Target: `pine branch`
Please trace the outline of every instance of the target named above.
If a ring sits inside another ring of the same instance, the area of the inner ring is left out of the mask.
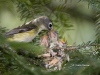
[[[99,45],[100,43],[100,1],[98,0],[79,0],[82,1],[86,1],[90,4],[88,5],[91,5],[93,9],[96,13],[95,16],[96,14],[94,21],[95,21],[96,29],[96,37],[97,37],[96,41]]]
[[[6,29],[1,27],[0,28],[0,57],[3,59],[0,59],[0,64],[1,63],[2,63],[2,67],[5,68],[1,71],[4,72],[7,70],[12,72],[15,74],[9,73],[9,74],[14,75],[14,74],[18,75],[29,74],[27,75],[33,74],[38,75],[42,74],[53,75],[51,74],[59,75],[63,75],[67,74],[71,75],[76,74],[74,75],[88,74],[92,75],[96,74],[99,75],[100,73],[100,65],[99,67],[100,61],[99,59],[100,55],[100,42],[98,44],[97,41],[93,43],[90,42],[86,43],[81,44],[83,45],[75,46],[68,46],[60,49],[64,49],[68,51],[67,53],[69,54],[71,60],[68,62],[66,62],[62,65],[64,65],[61,71],[57,71],[49,72],[40,66],[41,65],[37,66],[38,63],[39,64],[41,64],[40,59],[34,58],[37,57],[33,55],[35,54],[33,50],[37,49],[35,50],[41,49],[34,46],[32,45],[34,44],[28,44],[20,43],[22,44],[16,43],[9,43],[7,42],[5,37],[4,36],[4,32],[6,32]],[[28,1],[22,0],[18,0],[16,1],[18,4],[18,11],[22,14],[22,18],[29,18],[33,17],[35,13],[38,14],[36,13],[42,14],[42,11],[45,11],[43,10],[37,11],[41,8],[39,7],[42,7],[48,11],[49,11],[50,15],[51,13],[55,14],[56,13],[52,11],[55,10],[50,8],[51,7],[47,7],[47,4],[49,4],[49,0],[40,0],[42,1],[34,0],[36,1],[30,0],[26,0]],[[64,18],[65,16],[66,15],[64,13],[60,12],[61,13],[57,12],[56,15],[57,16],[59,16],[59,19],[62,24],[66,24],[65,23],[68,19],[67,20]],[[99,20],[98,18],[97,27],[97,36],[99,36],[100,28]],[[92,50],[91,47],[93,48],[92,54],[85,54],[88,53],[88,49]],[[16,52],[18,51],[22,51],[22,54]],[[95,54],[93,54],[93,50],[94,51],[98,52]],[[59,11],[64,7],[59,7]],[[37,64],[36,64],[32,63],[35,61],[37,61],[37,63]],[[80,52],[82,51],[86,52],[84,53]],[[9,70],[9,68],[11,69],[12,67],[12,70]],[[99,42],[100,40],[99,38],[98,38]],[[11,64],[7,64],[7,62],[9,63]],[[2,60],[4,63],[1,62]],[[59,49],[57,48],[56,48],[57,50]],[[9,67],[6,66],[10,65],[9,66]],[[20,50],[18,49],[21,48]],[[36,54],[38,53],[37,51]],[[1,64],[0,66],[1,68]],[[7,73],[8,75],[8,71]],[[63,21],[65,22],[62,22]],[[8,60],[9,59],[11,60]]]
[[[71,50],[75,51],[73,50],[78,50],[84,48],[85,49],[86,48],[95,47],[100,47],[100,44],[95,44],[87,45],[83,44],[85,45],[73,46],[68,46],[65,48],[59,48],[57,47],[53,49],[63,49],[67,51]],[[98,48],[98,49],[99,49],[100,48]]]
[[[100,13],[98,11],[96,17],[97,18],[96,23],[96,41],[99,45],[100,43]]]
[[[59,75],[64,74],[72,74],[70,73],[74,74],[72,73],[77,74],[79,70],[82,70],[82,67],[87,66],[86,69],[85,68],[81,73],[84,71],[86,71],[87,68],[89,70],[93,69],[93,67],[91,68],[89,68],[88,65],[91,67],[91,65],[95,66],[97,65],[93,65],[96,64],[98,65],[100,62],[96,59],[98,58],[94,59],[92,58],[94,57],[90,58],[91,57],[84,55],[86,56],[82,55],[79,51],[75,51],[73,52],[72,52],[69,54],[71,59],[73,59],[71,61],[66,63],[66,66],[63,68],[64,69],[59,72],[57,70],[57,75],[61,74]],[[23,68],[26,72],[23,73],[27,73],[28,72],[30,74],[36,74],[34,75],[39,74],[41,74],[39,73],[44,74],[51,75],[52,73],[56,73],[54,72],[44,72],[46,71],[41,72],[41,68],[39,68],[39,69],[34,66],[33,65],[34,69],[32,69],[32,64],[31,67],[27,64],[30,62],[25,62],[27,61],[23,59],[23,57],[16,55],[16,51],[11,48],[12,47],[6,46],[0,46],[0,48],[2,48],[4,49],[0,49],[0,50],[4,51],[2,52],[8,54],[12,57],[11,58],[15,59],[14,62],[16,62],[17,66],[18,67]],[[96,73],[97,72],[99,71],[97,69],[96,72],[94,72],[95,75]],[[88,62],[92,62],[93,64],[87,63]],[[74,67],[77,71],[73,72],[74,71]],[[77,66],[80,66],[78,69]],[[97,63],[94,62],[97,61]],[[86,72],[84,73],[88,74]],[[83,63],[81,62],[84,61]],[[96,61],[93,61],[94,60]],[[78,63],[79,62],[81,63]],[[69,68],[70,67],[72,68]],[[90,74],[90,71],[89,72]]]
[[[26,18],[32,18],[40,14],[44,14],[45,16],[46,13],[49,13],[45,6],[47,4],[49,4],[50,0],[45,0],[47,1],[43,0],[42,1],[40,0],[41,1],[33,0],[35,1],[31,0],[24,1],[22,0],[18,0],[14,2],[17,6],[18,10],[18,11],[21,15],[21,19]],[[44,12],[45,10],[45,14]],[[49,14],[47,14],[47,15],[48,15]]]
[[[100,1],[98,0],[83,0],[85,1],[89,1],[87,2],[93,6],[93,8],[94,8],[98,11],[100,11]]]

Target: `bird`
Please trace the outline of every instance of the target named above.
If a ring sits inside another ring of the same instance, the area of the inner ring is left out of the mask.
[[[52,21],[46,16],[41,16],[39,17],[28,22],[27,22],[21,26],[20,26],[9,31],[5,34],[7,38],[8,41],[24,42],[30,42],[43,30],[48,30],[48,31],[52,30],[53,26]]]
[[[47,47],[49,46],[49,44],[48,35],[43,35],[41,39],[40,40],[40,45]]]

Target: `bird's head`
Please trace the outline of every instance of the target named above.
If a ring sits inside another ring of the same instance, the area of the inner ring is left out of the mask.
[[[38,27],[41,27],[41,29],[50,30],[52,30],[53,26],[51,20],[46,16],[42,16],[40,17],[35,19],[34,21],[36,21],[36,24],[40,26]]]

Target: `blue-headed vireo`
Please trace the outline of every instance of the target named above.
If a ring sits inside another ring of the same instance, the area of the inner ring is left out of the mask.
[[[22,42],[30,42],[37,36],[40,31],[45,30],[49,30],[49,32],[52,28],[52,23],[50,19],[46,16],[42,16],[37,18],[33,20],[31,20],[31,21],[26,23],[26,24],[23,25],[13,29],[6,33],[6,37],[7,36],[9,41],[13,41]]]

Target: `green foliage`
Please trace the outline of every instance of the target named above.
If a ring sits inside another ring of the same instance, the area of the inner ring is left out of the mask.
[[[41,15],[42,14],[42,15],[45,15],[46,14],[47,15],[49,13],[49,10],[47,8],[46,5],[48,5],[50,3],[51,0],[35,0],[33,1],[33,0],[17,0],[14,2],[17,5],[18,11],[21,14],[21,19],[26,18],[27,19],[27,18],[32,18],[35,17],[35,16],[40,14]],[[44,11],[46,12],[44,13]],[[46,13],[47,13],[47,14]]]
[[[96,18],[97,16],[96,27],[97,35],[96,33],[97,38],[98,39],[96,39],[99,44],[100,44],[100,13],[97,13],[97,14]]]
[[[63,25],[67,27],[72,27],[72,25],[69,25],[69,22],[68,24],[69,20],[69,16],[70,18],[69,14],[61,11],[59,11],[63,9],[63,7],[61,7],[63,5],[60,5],[60,7],[56,7],[54,9],[51,7],[52,1],[53,0],[33,0],[35,1],[31,0],[18,0],[16,1],[15,2],[16,6],[17,4],[18,11],[21,15],[21,19],[26,18],[26,19],[29,18],[38,17],[36,16],[45,15],[50,17],[55,21],[53,22],[59,24],[59,25],[57,25],[58,27],[61,23],[61,25]],[[64,23],[65,21],[66,23],[67,24]],[[67,20],[68,22],[66,22]]]
[[[65,62],[65,63],[61,71],[57,71],[49,72],[43,67],[41,61],[42,63],[42,58],[39,58],[38,55],[44,52],[44,48],[40,47],[39,44],[39,38],[40,38],[42,34],[39,35],[34,41],[30,43],[26,43],[10,42],[6,41],[6,36],[5,38],[4,34],[7,30],[7,29],[0,26],[0,75],[41,75],[62,75],[99,75],[100,73],[100,16],[98,16],[97,24],[96,25],[97,39],[96,41],[92,43],[88,42],[89,43],[84,43],[81,45],[75,47],[78,47],[78,49],[74,51],[66,51],[67,54],[69,54],[71,60],[69,62]],[[26,18],[30,18],[41,15],[46,15],[50,17],[53,21],[55,25],[55,29],[58,29],[59,32],[61,32],[61,34],[60,36],[62,37],[64,32],[67,32],[65,31],[70,29],[68,28],[73,26],[70,23],[70,17],[69,12],[65,11],[64,11],[65,6],[63,4],[58,6],[58,7],[53,8],[52,9],[51,4],[53,0],[12,0],[16,5],[18,9],[18,11],[21,15],[21,19]],[[99,0],[85,0],[92,4],[94,6],[95,6],[99,7],[100,3]],[[65,4],[67,3],[67,0],[65,0],[66,2],[64,2]],[[61,1],[63,0],[59,0]]]
[[[96,14],[95,19],[96,31],[96,37],[97,37],[96,41],[99,45],[100,43],[100,1],[98,0],[83,0],[84,1],[88,1],[89,5],[91,5],[94,11],[96,11],[96,13],[95,16]],[[81,0],[80,0],[80,1],[81,1]]]
[[[4,27],[1,27],[0,25],[0,45],[4,43],[5,43],[5,38],[4,33],[8,30]]]
[[[71,60],[70,61],[65,63],[62,70],[61,71],[57,71],[49,72],[43,67],[41,61],[42,61],[41,58],[38,58],[35,56],[34,55],[35,50],[41,49],[34,46],[34,45],[26,43],[19,43],[11,42],[7,42],[6,39],[1,42],[4,42],[0,44],[0,73],[4,75],[32,75],[36,74],[34,75],[41,75],[39,74],[44,75],[44,74],[47,75],[53,75],[51,74],[60,75],[67,74],[71,75],[75,74],[76,75],[82,75],[80,74],[87,75],[87,74],[94,75],[94,74],[99,75],[100,73],[100,65],[99,67],[100,61],[100,50],[99,52],[98,47],[95,46],[93,52],[91,49],[91,52],[86,54],[87,51],[85,49],[87,48],[88,46],[88,48],[94,44],[96,44],[96,42],[92,43],[91,42],[85,43],[84,43],[81,45],[79,45],[77,50],[73,51],[67,51],[67,54],[69,54]],[[18,54],[19,49],[23,50],[24,54],[25,55],[21,54]],[[80,52],[80,51],[83,47],[83,50],[85,50],[85,51],[85,53]],[[30,52],[32,56],[30,58]],[[2,40],[2,39],[0,36],[0,40]],[[2,30],[6,30],[4,29],[2,28]],[[4,37],[2,34],[1,36]]]
[[[33,55],[38,55],[44,52],[43,51],[44,48],[39,46],[39,45],[36,46],[32,43],[25,43],[13,42],[8,43],[16,50],[20,50],[21,48],[21,51],[25,51],[28,50],[29,52],[35,54]]]
[[[98,0],[82,0],[84,1],[88,1],[90,5],[91,4],[93,7],[93,8],[97,10],[98,11],[100,11],[100,1]]]

